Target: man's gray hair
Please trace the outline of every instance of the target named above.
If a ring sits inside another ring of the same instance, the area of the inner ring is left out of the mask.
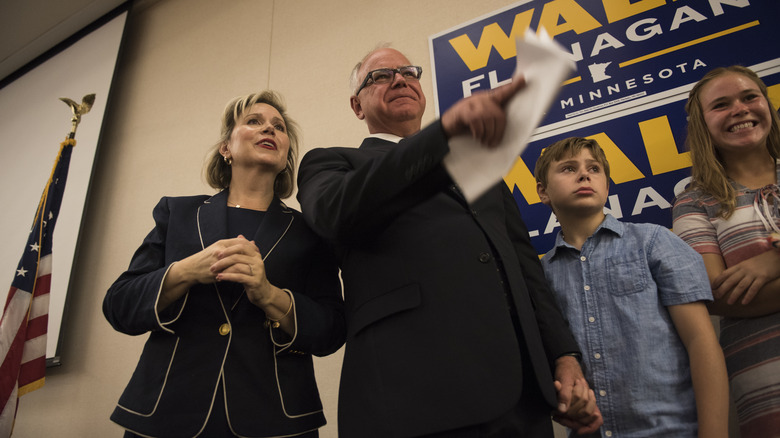
[[[354,67],[351,72],[349,79],[349,86],[353,96],[356,95],[357,90],[360,85],[362,81],[361,78],[358,77],[359,71],[366,59],[375,52],[380,49],[387,48],[391,48],[391,43],[387,42],[382,42],[378,44],[361,59]]]

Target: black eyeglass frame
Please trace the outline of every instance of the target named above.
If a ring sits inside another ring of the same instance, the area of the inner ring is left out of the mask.
[[[361,90],[365,88],[368,84],[368,80],[372,80],[373,73],[380,71],[389,71],[393,73],[391,82],[395,79],[395,74],[399,74],[403,75],[401,71],[403,69],[412,68],[416,69],[417,73],[415,80],[419,80],[422,76],[423,70],[420,66],[409,65],[407,66],[403,66],[396,68],[383,68],[370,71],[367,73],[365,78],[355,93],[355,96],[357,96]]]

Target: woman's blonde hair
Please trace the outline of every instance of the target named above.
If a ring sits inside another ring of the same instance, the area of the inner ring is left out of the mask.
[[[700,97],[701,90],[709,81],[726,74],[740,74],[752,80],[758,87],[770,107],[771,123],[770,131],[766,143],[767,149],[772,158],[776,160],[780,155],[780,118],[771,103],[765,83],[751,70],[741,66],[736,65],[727,67],[719,67],[707,73],[702,79],[697,82],[691,90],[685,108],[688,115],[687,137],[686,144],[691,153],[692,167],[692,182],[690,188],[698,188],[714,197],[720,203],[719,215],[724,218],[730,217],[736,209],[736,194],[728,179],[722,159],[713,142],[704,118]]]
[[[232,170],[220,152],[220,147],[224,144],[228,143],[237,122],[247,110],[257,103],[264,103],[273,107],[280,113],[285,124],[290,143],[285,169],[277,175],[274,184],[274,194],[281,199],[289,197],[292,193],[294,185],[294,177],[299,147],[300,133],[298,126],[288,115],[281,95],[271,90],[267,90],[257,93],[253,93],[232,99],[226,106],[222,116],[221,132],[220,139],[212,148],[205,166],[205,176],[208,184],[212,187],[218,189],[225,189],[229,187],[232,176]]]

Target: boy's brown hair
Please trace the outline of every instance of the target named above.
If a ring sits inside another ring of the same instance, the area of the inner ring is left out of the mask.
[[[608,185],[610,178],[610,173],[609,164],[603,150],[595,140],[578,137],[570,137],[558,141],[543,150],[541,155],[536,162],[534,173],[536,181],[546,188],[548,181],[548,171],[552,162],[561,160],[567,157],[577,155],[584,148],[588,148],[596,161],[602,165]]]

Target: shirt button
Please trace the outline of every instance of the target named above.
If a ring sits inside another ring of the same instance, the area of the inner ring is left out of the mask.
[[[590,290],[590,286],[589,285],[585,285],[584,288],[585,291],[589,291]]]
[[[588,321],[592,323],[593,321],[594,323],[595,319],[594,317],[590,317],[589,316]]]
[[[580,259],[581,261],[585,261],[588,259],[584,256],[581,256]]]
[[[489,262],[491,258],[490,254],[486,253],[481,253],[479,256],[479,261],[483,263],[487,263]]]
[[[219,330],[220,335],[224,336],[230,333],[230,325],[227,323],[222,323],[224,324],[220,325]]]
[[[604,390],[600,390],[599,393],[600,396],[606,396],[606,391]]]
[[[595,353],[594,356],[595,359],[600,359],[601,357],[600,353]]]
[[[605,432],[605,434],[607,437],[611,437],[612,436],[612,432],[608,430],[608,431]]]

